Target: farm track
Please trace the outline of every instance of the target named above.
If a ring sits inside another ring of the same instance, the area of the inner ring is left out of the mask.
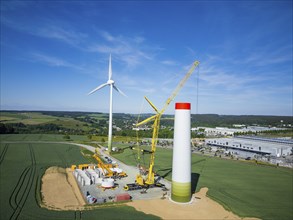
[[[19,215],[21,214],[22,210],[25,205],[31,191],[34,181],[36,174],[36,161],[34,152],[33,148],[31,144],[29,144],[29,148],[31,160],[31,165],[27,166],[22,173],[11,195],[9,199],[9,203],[13,211],[12,215],[10,216],[10,220],[18,219]]]
[[[9,144],[5,144],[4,149],[1,153],[0,158],[0,165],[1,165],[4,159],[8,149]]]

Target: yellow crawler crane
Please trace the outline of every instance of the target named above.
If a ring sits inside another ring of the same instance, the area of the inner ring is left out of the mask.
[[[97,149],[96,152],[93,156],[93,158],[94,158],[98,161],[98,165],[104,172],[105,177],[119,178],[126,177],[127,177],[127,175],[124,171],[120,173],[118,173],[114,171],[113,171],[109,168],[113,168],[113,166],[111,163],[110,167],[108,164],[104,164],[102,160],[98,154],[98,153]]]
[[[143,153],[149,153],[151,154],[150,158],[150,162],[148,172],[146,178],[145,178],[140,174],[137,175],[136,179],[135,184],[128,184],[123,188],[126,190],[133,190],[145,187],[147,188],[158,184],[156,183],[155,182],[155,174],[153,170],[155,162],[155,155],[160,125],[160,120],[162,115],[165,111],[169,105],[174,99],[176,97],[180,90],[191,75],[195,69],[199,64],[199,62],[195,61],[190,69],[184,77],[177,86],[171,95],[166,101],[164,106],[160,112],[151,101],[146,97],[145,96],[146,101],[150,104],[153,109],[155,110],[156,114],[148,118],[137,124],[135,125],[138,127],[151,121],[154,120],[152,138],[151,151],[146,150],[142,150]]]
[[[106,176],[104,177],[112,177],[114,176],[114,172],[107,166],[104,164],[100,157],[96,154],[94,154],[93,157],[94,158],[97,160],[98,164],[99,167],[102,168],[102,169],[104,173],[102,173]]]

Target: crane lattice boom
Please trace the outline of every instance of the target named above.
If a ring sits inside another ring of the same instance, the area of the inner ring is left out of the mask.
[[[184,85],[195,69],[199,64],[199,62],[195,61],[190,69],[184,77],[177,86],[171,95],[166,101],[164,106],[160,112],[151,101],[146,97],[145,98],[147,101],[155,111],[157,114],[150,117],[135,125],[138,126],[145,124],[150,121],[154,120],[153,128],[152,141],[151,155],[149,169],[147,178],[144,180],[140,174],[137,177],[136,182],[140,185],[146,185],[144,184],[150,185],[155,184],[153,168],[154,167],[155,155],[156,147],[158,139],[158,136],[160,124],[160,120],[162,115],[169,105],[172,102],[179,92]]]

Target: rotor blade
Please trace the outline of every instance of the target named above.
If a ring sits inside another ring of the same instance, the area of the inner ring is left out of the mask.
[[[110,53],[109,62],[109,71],[108,76],[109,74],[109,80],[111,80],[112,76],[112,70],[111,59],[111,55]]]
[[[114,85],[113,84],[113,88],[118,92],[124,96],[127,97],[121,90]]]
[[[105,83],[101,85],[96,88],[87,94],[89,95],[104,87],[108,85],[108,83]]]

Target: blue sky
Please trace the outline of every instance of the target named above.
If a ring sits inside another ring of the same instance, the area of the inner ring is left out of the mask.
[[[128,97],[124,97],[115,92],[113,96],[113,112],[132,113],[153,112],[143,97],[146,96],[160,109],[195,60],[201,63],[165,113],[174,114],[174,102],[192,102],[192,113],[209,113],[241,115],[245,114],[260,115],[292,115],[292,1],[76,1],[5,1],[1,0],[1,110],[53,110],[109,112],[109,88],[105,88],[87,97],[87,93],[108,79],[108,55],[112,54],[113,81]]]

